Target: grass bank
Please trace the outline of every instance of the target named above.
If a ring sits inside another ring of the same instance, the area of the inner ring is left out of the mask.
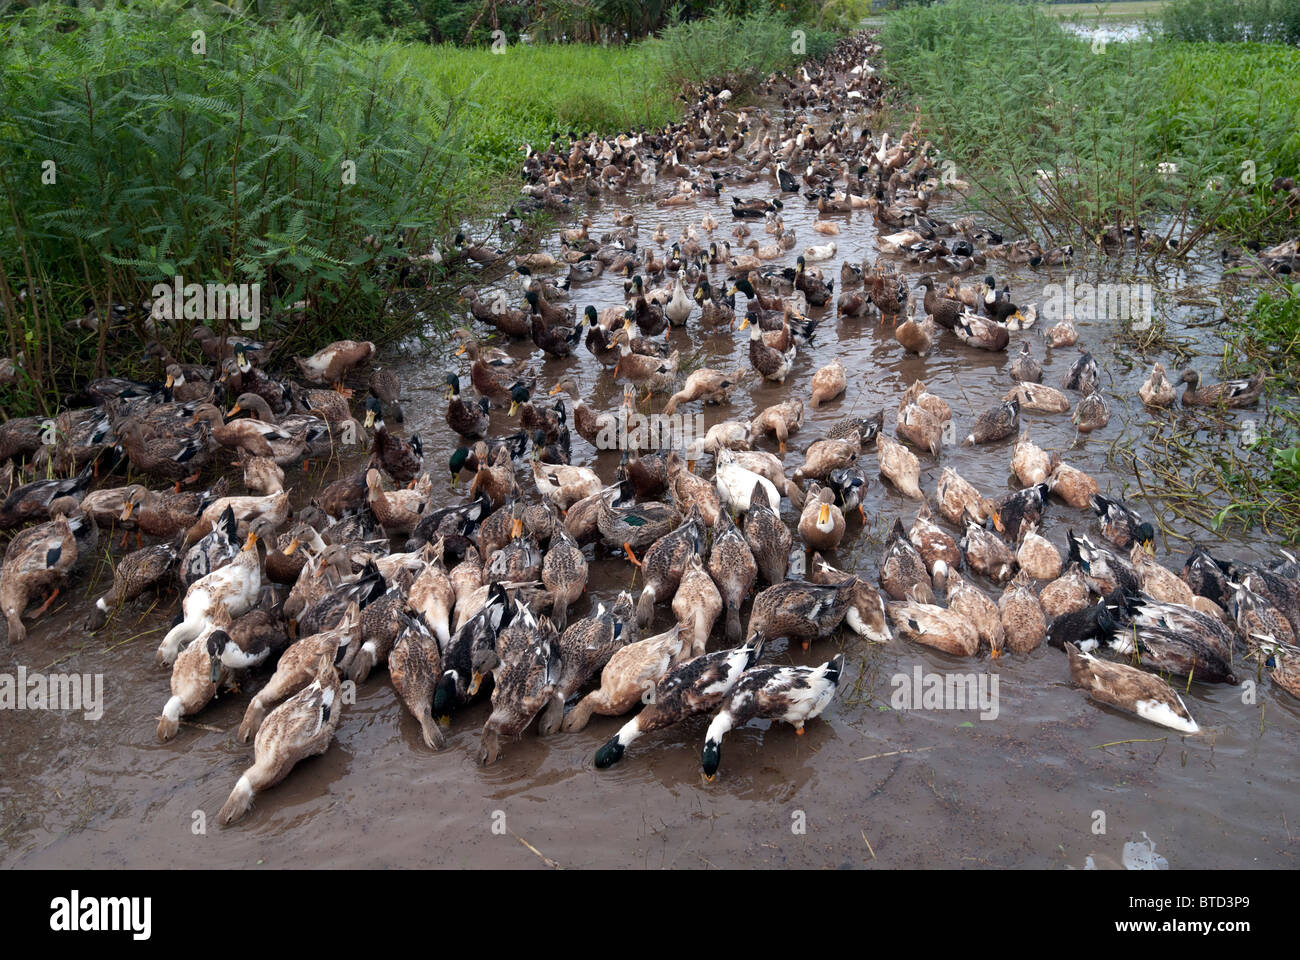
[[[382,341],[408,333],[443,299],[424,290],[432,276],[393,269],[407,255],[443,245],[468,218],[509,202],[522,140],[544,145],[557,132],[609,133],[662,124],[681,116],[684,67],[741,84],[829,48],[831,35],[810,30],[802,53],[792,49],[790,24],[771,14],[706,19],[672,27],[654,40],[630,46],[510,45],[503,52],[387,41],[348,42],[300,21],[273,25],[209,14],[175,3],[72,8],[48,4],[0,19],[0,81],[6,100],[0,121],[0,312],[0,354],[18,359],[18,383],[0,390],[0,408],[8,415],[59,405],[59,397],[94,375],[136,373],[142,344],[155,337],[182,355],[190,322],[155,331],[139,309],[112,324],[83,322],[87,315],[110,316],[110,305],[141,304],[154,284],[181,275],[187,282],[260,284],[264,321],[258,335],[284,340],[285,353],[349,335]]]
[[[1163,39],[1125,43],[1090,42],[1061,29],[1048,8],[973,0],[955,0],[942,5],[908,8],[889,15],[882,33],[889,75],[922,108],[928,132],[957,167],[955,175],[972,183],[971,203],[1009,227],[1059,240],[1086,241],[1106,224],[1119,220],[1152,221],[1152,214],[1169,214],[1183,250],[1201,240],[1211,227],[1254,239],[1281,236],[1286,211],[1269,187],[1274,176],[1293,175],[1300,164],[1300,90],[1292,80],[1300,71],[1300,50],[1280,45],[1193,43]]]

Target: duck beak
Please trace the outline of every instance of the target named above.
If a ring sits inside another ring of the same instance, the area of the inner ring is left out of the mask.
[[[703,779],[708,783],[713,783],[716,779],[716,774],[713,775],[705,774]]]
[[[175,381],[174,376],[169,374],[166,378],[165,383],[165,387],[169,388],[173,387]]]
[[[364,423],[364,427],[367,429],[372,429],[375,421],[375,413],[371,410],[367,410]]]
[[[741,323],[739,328],[742,332],[749,327],[750,323],[749,319],[747,316]]]
[[[221,674],[222,666],[220,657],[211,657],[210,678],[211,683],[214,687],[218,683]]]
[[[552,396],[560,392],[562,388],[560,384],[558,384],[550,390],[547,394]]]
[[[508,414],[509,418],[515,416],[520,404],[512,399]]]
[[[231,418],[241,410],[240,404],[236,403],[226,414],[227,419]]]
[[[256,534],[250,531],[245,545],[243,549],[249,551],[254,549],[258,540],[258,538]]]
[[[471,682],[468,688],[467,693],[468,696],[474,696],[478,692],[483,676],[481,673],[475,672],[472,677]]]
[[[135,504],[131,501],[125,502],[121,516],[122,522],[129,520],[133,512]]]
[[[522,519],[515,518],[512,523],[512,530],[511,535],[512,539],[518,539],[522,534],[523,528]]]
[[[459,479],[459,474],[454,472],[451,476],[451,480],[450,485],[452,489],[456,489],[458,485]]]
[[[466,344],[462,344],[455,352],[455,356],[461,356],[466,352],[467,346]]]
[[[300,540],[295,537],[291,541],[287,548],[285,549],[284,554],[286,556],[290,556],[297,550],[300,545]]]
[[[822,504],[819,510],[818,517],[818,526],[825,525],[829,522],[830,516],[830,507],[826,504]]]

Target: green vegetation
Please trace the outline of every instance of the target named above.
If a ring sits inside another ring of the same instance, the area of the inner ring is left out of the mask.
[[[1174,42],[1092,43],[1060,29],[1044,7],[958,0],[939,6],[910,8],[890,15],[883,30],[889,77],[905,87],[924,111],[927,132],[955,164],[957,177],[972,183],[971,203],[1009,226],[1056,239],[1086,240],[1117,219],[1150,222],[1153,210],[1173,215],[1171,233],[1186,253],[1215,226],[1252,237],[1273,235],[1285,213],[1269,187],[1274,176],[1293,174],[1300,163],[1300,93],[1292,79],[1300,70],[1300,49],[1259,44],[1217,45]]]
[[[721,15],[673,26],[652,42],[614,48],[511,43],[501,55],[484,49],[333,38],[300,20],[276,25],[153,4],[70,8],[47,4],[0,19],[0,64],[7,103],[0,117],[0,316],[0,354],[20,358],[20,381],[0,402],[11,415],[39,403],[47,407],[91,375],[134,373],[143,342],[156,336],[180,354],[191,323],[154,333],[144,316],[134,316],[130,327],[77,323],[92,310],[105,317],[110,304],[140,304],[155,284],[181,274],[187,282],[260,283],[265,334],[292,351],[345,335],[387,340],[412,331],[447,299],[436,274],[395,269],[406,256],[445,246],[463,223],[509,204],[522,140],[544,146],[557,131],[608,132],[661,124],[680,117],[684,70],[693,65],[702,77],[727,76],[737,92],[769,70],[793,66],[789,23],[768,14],[738,20]],[[825,50],[829,35],[808,30],[807,51]]]
[[[1072,17],[1079,15],[1092,19],[1097,18],[1104,20],[1133,20],[1144,19],[1161,12],[1168,0],[1119,0],[1112,2],[1093,0],[1090,2],[1077,2],[1051,3],[1045,6],[1046,11],[1058,17]]]
[[[1300,5],[1293,0],[1172,0],[1162,9],[1161,26],[1167,38],[1185,41],[1236,42],[1244,41],[1268,42],[1295,45],[1300,43]]]

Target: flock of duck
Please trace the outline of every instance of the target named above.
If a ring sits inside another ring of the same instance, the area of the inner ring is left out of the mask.
[[[344,682],[363,683],[380,664],[433,750],[458,712],[491,689],[479,758],[489,764],[536,719],[540,735],[581,730],[593,716],[631,716],[594,756],[597,768],[615,764],[641,735],[711,712],[700,761],[706,778],[717,775],[725,733],[758,717],[789,722],[798,734],[833,701],[845,668],[843,653],[806,667],[763,660],[779,640],[809,647],[845,628],[872,643],[902,638],[960,657],[1022,655],[1046,641],[1067,651],[1070,677],[1096,700],[1189,734],[1198,728],[1169,676],[1232,684],[1251,656],[1289,693],[1300,697],[1300,562],[1284,553],[1268,568],[1218,559],[1198,547],[1177,576],[1152,558],[1153,528],[1129,505],[1102,495],[1094,478],[1034,444],[1019,423],[1022,410],[1071,418],[1080,433],[1104,428],[1110,415],[1094,359],[1081,348],[1059,389],[1045,384],[1029,338],[1021,338],[1006,397],[958,436],[949,404],[916,379],[888,415],[846,416],[787,463],[806,410],[844,402],[849,372],[835,359],[754,418],[717,423],[688,450],[624,450],[612,483],[572,459],[570,428],[591,444],[664,394],[666,414],[700,403],[727,405],[752,382],[784,383],[823,315],[876,316],[911,353],[948,349],[1006,350],[1038,317],[992,277],[989,263],[1067,263],[1074,251],[1004,240],[969,219],[945,222],[927,209],[938,183],[932,146],[910,130],[895,143],[849,124],[881,99],[871,38],[844,38],[825,62],[773,77],[760,92],[782,108],[733,108],[727,90],[701,90],[681,123],[653,132],[560,140],[526,154],[524,196],[511,213],[554,210],[649,183],[686,224],[678,239],[661,227],[647,243],[631,213],[598,240],[588,218],[563,233],[561,254],[508,255],[460,236],[444,258],[512,268],[525,288],[519,302],[462,291],[477,328],[456,331],[469,372],[446,376],[446,423],[465,440],[447,460],[453,488],[469,478],[463,501],[436,504],[420,438],[389,430],[404,421],[400,378],[371,365],[359,410],[349,398],[373,357],[373,344],[341,340],[296,361],[297,379],[264,368],[273,345],[195,328],[190,341],[205,363],[185,364],[153,344],[163,383],[104,378],[86,386],[91,403],[47,421],[11,419],[0,426],[0,462],[6,463],[0,527],[20,528],[5,550],[0,595],[13,653],[65,585],[78,581],[121,530],[110,590],[98,599],[87,626],[94,630],[147,591],[183,590],[181,610],[155,655],[172,672],[156,735],[166,741],[217,696],[269,671],[235,734],[254,754],[219,815],[228,824],[303,758],[326,751],[344,711]],[[866,518],[861,495],[876,473],[919,507],[909,524],[894,520],[874,579],[826,560]],[[799,249],[781,214],[791,202],[816,205],[815,232],[835,237],[838,212],[864,208],[882,228],[875,263],[844,263],[832,279],[817,265],[835,258],[835,240]],[[1023,489],[989,499],[948,466],[930,495],[920,488],[920,463],[952,443],[1001,444]],[[544,385],[546,360],[587,352],[625,386],[618,411],[591,410],[571,376]],[[348,442],[371,445],[366,463],[293,511],[285,473],[343,453]],[[684,337],[739,328],[748,338],[748,368],[680,370]],[[593,561],[624,556],[642,582],[576,619]],[[1205,385],[1188,370],[1182,403],[1243,407],[1259,398],[1263,377]],[[1047,509],[1072,511],[1097,534],[1069,532],[1065,553],[1038,531]],[[484,342],[488,329],[535,345],[541,371]],[[1153,409],[1176,403],[1175,389],[1158,363],[1139,395]],[[621,307],[577,309],[583,286],[622,283]],[[184,489],[234,455],[246,490],[233,493],[225,472],[207,489]],[[1075,347],[1079,332],[1065,319],[1043,334],[1054,350]],[[123,460],[143,482],[113,487],[109,478]],[[69,478],[23,481],[22,462]],[[931,272],[914,288],[900,268],[921,263]],[[1116,225],[1115,243],[1141,242],[1138,228]],[[653,634],[657,609],[670,607],[674,626]],[[492,437],[494,411],[519,429]],[[799,516],[793,530],[782,517],[782,499]],[[746,186],[775,196],[744,200]]]

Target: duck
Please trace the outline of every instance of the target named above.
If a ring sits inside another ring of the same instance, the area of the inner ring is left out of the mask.
[[[1089,352],[1084,351],[1071,365],[1061,379],[1061,384],[1063,389],[1076,391],[1087,395],[1099,386],[1099,369],[1095,359]]]
[[[703,367],[690,372],[682,389],[670,395],[662,413],[669,415],[674,414],[681,404],[701,399],[706,403],[717,404],[729,402],[730,392],[744,380],[744,371],[738,370],[730,373],[707,367]]]
[[[403,390],[400,376],[390,367],[377,367],[372,370],[367,383],[369,393],[376,397],[393,412],[393,417],[396,423],[400,424],[404,423],[404,410],[401,403]],[[335,421],[327,416],[331,423]]]
[[[550,392],[551,396],[563,391],[569,394],[573,402],[573,420],[575,428],[580,436],[590,444],[600,449],[599,439],[603,436],[607,438],[616,437],[619,421],[618,414],[609,412],[597,413],[583,401],[576,385],[571,377],[565,377],[560,380]],[[632,389],[625,385],[622,409],[630,409],[632,405]]]
[[[175,661],[181,646],[199,636],[214,617],[223,616],[232,620],[244,614],[258,602],[262,584],[262,568],[256,546],[267,525],[258,520],[251,526],[242,550],[234,560],[191,584],[182,602],[182,618],[164,637],[157,650],[156,663],[170,665]]]
[[[969,346],[992,352],[1004,351],[1009,343],[1009,328],[995,320],[967,312],[957,314],[954,322],[953,331],[961,341]]]
[[[842,439],[826,439],[813,442],[805,452],[804,463],[794,472],[794,480],[798,482],[808,479],[824,480],[832,470],[841,469],[853,466],[861,452],[860,438],[855,434],[848,438]]]
[[[274,530],[286,521],[291,511],[290,500],[290,491],[283,491],[276,494],[264,497],[252,496],[228,496],[215,499],[203,506],[195,523],[189,528],[183,540],[183,546],[189,547],[208,534],[221,518],[226,509],[230,509],[234,515],[241,540],[246,537],[250,525],[257,520],[263,520],[267,530]]]
[[[560,635],[555,644],[560,662],[559,676],[555,680],[550,700],[541,712],[538,725],[539,735],[548,736],[558,731],[563,723],[565,702],[578,691],[596,671],[603,669],[617,651],[636,638],[631,624],[633,603],[630,594],[623,590],[609,607],[599,603],[593,616],[578,621]]]
[[[1019,532],[1019,541],[1016,552],[1016,561],[1019,568],[1027,573],[1032,579],[1042,581],[1054,581],[1062,575],[1062,558],[1055,546],[1038,532],[1038,525],[1034,523],[1023,523]]]
[[[1086,473],[1067,463],[1057,462],[1049,479],[1052,486],[1052,493],[1069,505],[1077,509],[1086,509],[1092,497],[1098,493],[1099,487],[1096,480]]]
[[[196,482],[210,458],[209,445],[201,433],[167,436],[150,435],[143,423],[135,418],[129,418],[115,428],[120,445],[124,450],[133,468],[151,477],[175,481],[177,490],[184,484]],[[0,506],[0,516],[5,512]]]
[[[685,326],[694,308],[694,304],[691,298],[686,293],[680,274],[675,280],[672,297],[663,307],[663,312],[670,326],[681,327]]]
[[[228,825],[243,817],[249,809],[256,794],[281,781],[301,759],[326,752],[337,728],[342,706],[340,677],[329,657],[323,655],[317,659],[313,681],[272,711],[259,728],[254,746],[254,763],[242,774],[218,815],[219,822]]]
[[[1182,396],[1183,406],[1208,406],[1243,407],[1254,405],[1262,392],[1267,371],[1260,369],[1248,379],[1237,379],[1201,386],[1199,373],[1188,367],[1180,376],[1180,382],[1187,384]]]
[[[765,588],[755,596],[748,627],[749,642],[786,638],[799,641],[803,649],[807,649],[813,640],[828,636],[845,621],[850,607],[857,608],[853,602],[861,584],[855,576],[839,583],[824,585],[791,579]]]
[[[740,605],[752,590],[757,576],[757,565],[744,534],[734,525],[730,513],[723,510],[713,528],[712,544],[706,569],[717,585],[725,609],[725,632],[728,643],[739,642],[741,628],[739,614]]]
[[[1039,595],[1039,600],[1050,623],[1062,616],[1082,610],[1090,604],[1090,589],[1078,562],[1070,562],[1059,577],[1044,586]]]
[[[161,538],[172,538],[197,522],[203,510],[224,496],[227,484],[220,481],[207,491],[174,493],[170,491],[153,491],[137,483],[124,488],[121,513],[118,519],[124,524],[132,521],[138,532]]]
[[[888,479],[900,493],[907,497],[918,500],[923,499],[924,495],[919,486],[919,473],[920,467],[918,458],[901,444],[882,434],[876,438],[879,473]]]
[[[1070,411],[1070,399],[1062,392],[1048,385],[1025,382],[1020,382],[1003,396],[1003,403],[1015,400],[1023,411],[1030,411],[1052,413],[1062,413]]]
[[[1047,500],[1052,485],[1046,481],[1008,494],[993,503],[990,516],[995,530],[1017,540],[1022,524],[1039,522],[1046,508]]]
[[[842,653],[816,667],[769,664],[748,669],[732,689],[708,727],[701,755],[701,765],[706,782],[714,782],[720,765],[721,742],[727,732],[756,718],[785,721],[793,726],[797,735],[803,735],[806,722],[821,715],[834,699],[844,668],[845,659]]]
[[[1001,612],[997,604],[982,590],[964,579],[954,570],[950,570],[945,579],[946,602],[950,611],[966,620],[975,629],[979,644],[988,646],[991,658],[996,659],[1002,655],[1007,639]]]
[[[835,502],[835,494],[829,487],[824,488],[815,482],[810,485],[798,526],[799,532],[808,548],[817,551],[834,551],[843,539],[846,528],[843,512]]]
[[[734,514],[739,515],[747,513],[754,505],[753,496],[755,489],[761,493],[760,499],[773,511],[780,511],[780,494],[772,481],[765,476],[750,470],[736,462],[732,451],[724,447],[716,450],[717,462],[714,481],[721,504]]]
[[[910,317],[895,328],[894,334],[895,338],[908,352],[923,356],[927,354],[932,348],[937,335],[938,327],[928,315],[924,315],[919,318]]]
[[[1033,356],[1029,342],[1025,340],[1022,344],[1020,352],[1012,362],[1009,368],[1009,374],[1014,381],[1025,383],[1041,383],[1043,372],[1041,365]]]
[[[951,523],[959,526],[964,525],[966,518],[970,517],[981,523],[991,514],[992,504],[980,494],[978,490],[951,467],[944,467],[937,488],[937,504],[941,515]]]
[[[352,395],[342,386],[342,382],[352,369],[371,358],[375,351],[375,343],[368,341],[341,340],[330,344],[308,357],[293,357],[302,375],[309,382],[326,384],[347,396]]]
[[[946,297],[937,291],[933,277],[927,276],[918,281],[917,289],[925,290],[923,302],[925,312],[940,327],[952,331],[957,327],[958,317],[963,313],[963,305],[960,301]]]
[[[896,420],[896,434],[919,448],[928,451],[932,456],[937,457],[943,444],[945,432],[951,430],[951,420],[941,421],[922,405],[905,397],[898,410]]]
[[[999,599],[998,606],[1006,637],[1006,648],[1012,652],[1022,654],[1031,652],[1039,646],[1047,636],[1047,623],[1041,604],[1033,591],[1029,574],[1021,569],[1011,581]]]
[[[834,495],[834,501],[845,514],[856,508],[864,524],[868,523],[862,500],[863,493],[866,489],[869,481],[865,473],[860,467],[853,466],[830,471],[826,478],[827,485]],[[792,500],[792,504],[798,509],[799,505]]]
[[[434,691],[443,673],[439,641],[422,617],[398,612],[401,628],[388,657],[388,673],[399,698],[419,724],[424,742],[432,751],[445,747],[445,738],[432,711]]]
[[[925,603],[934,603],[933,586],[925,559],[909,538],[900,519],[896,518],[885,543],[879,574],[880,585],[890,597],[897,601],[912,599]]]
[[[408,440],[392,435],[387,429],[383,416],[382,405],[377,397],[371,396],[365,400],[365,429],[374,429],[374,437],[370,465],[379,467],[399,484],[411,483],[423,470],[423,446],[419,434],[413,434]]]
[[[1067,542],[1069,549],[1068,560],[1079,564],[1086,582],[1095,593],[1105,596],[1118,588],[1128,597],[1139,593],[1139,582],[1136,572],[1125,558],[1103,547],[1096,545],[1086,536],[1076,538],[1072,530],[1067,530]]]
[[[1025,487],[1046,482],[1059,461],[1059,457],[1047,454],[1030,440],[1028,427],[1022,430],[1013,450],[1010,465],[1013,473]]]
[[[1137,575],[1141,591],[1156,600],[1195,608],[1197,598],[1188,584],[1171,571],[1155,561],[1142,543],[1134,542],[1130,548],[1129,561]]]
[[[750,507],[745,515],[744,532],[760,574],[769,585],[782,582],[786,578],[792,541],[791,533],[776,511],[772,509],[766,497],[760,495],[760,486],[756,484],[750,498]]]
[[[7,622],[10,647],[14,647],[26,640],[26,629],[22,619],[30,599],[43,591],[49,591],[43,603],[29,618],[41,617],[58,596],[69,573],[78,560],[77,531],[81,525],[94,523],[89,518],[69,519],[80,509],[75,497],[60,496],[50,504],[50,520],[22,530],[8,543],[0,569],[0,608]]]
[[[705,524],[698,506],[692,505],[677,528],[662,535],[645,551],[640,568],[644,578],[644,585],[636,605],[637,626],[643,629],[651,623],[655,603],[677,591],[689,560],[703,551],[705,540]]]
[[[706,569],[702,550],[688,557],[671,605],[683,642],[678,661],[702,655],[705,651],[709,637],[723,610],[724,601],[717,585]]]
[[[179,547],[173,543],[161,543],[141,548],[120,558],[113,567],[113,586],[108,592],[97,599],[86,621],[86,628],[92,632],[101,629],[116,609],[162,583],[172,575],[179,560]]]
[[[428,506],[432,483],[428,473],[424,474],[415,488],[407,490],[384,491],[381,472],[374,467],[367,469],[365,477],[370,507],[385,532],[391,536],[410,533],[418,523],[424,509]]]
[[[1051,327],[1044,330],[1043,335],[1049,347],[1057,349],[1063,349],[1074,345],[1078,342],[1079,334],[1071,318],[1067,316]]]
[[[1109,649],[1123,656],[1129,656],[1155,670],[1207,683],[1224,683],[1235,685],[1240,682],[1232,668],[1234,637],[1230,629],[1218,619],[1179,605],[1162,603],[1126,592],[1124,607],[1113,617],[1105,607],[1100,612],[1100,626],[1109,632]]]
[[[1136,543],[1146,547],[1153,546],[1155,536],[1154,527],[1148,522],[1144,521],[1138,513],[1120,500],[1106,497],[1099,494],[1094,494],[1089,498],[1088,505],[1097,516],[1104,536],[1113,544],[1122,549],[1129,549]]]
[[[1011,579],[1016,569],[1016,556],[1004,541],[972,518],[968,517],[963,538],[960,544],[968,566],[974,572],[984,576],[996,584],[1003,584]]]
[[[974,656],[979,650],[980,636],[971,622],[953,608],[946,608],[930,603],[909,599],[886,603],[886,608],[895,628],[902,638],[934,648],[951,655],[967,657]]]
[[[1177,396],[1175,389],[1168,381],[1165,368],[1160,362],[1156,360],[1147,379],[1138,390],[1138,395],[1144,404],[1151,407],[1164,408],[1172,406]]]
[[[617,734],[597,751],[594,761],[598,769],[608,768],[622,759],[628,746],[647,733],[670,726],[696,714],[706,712],[719,705],[745,672],[756,663],[762,652],[763,639],[759,637],[740,646],[695,657],[671,668],[657,683],[647,706],[619,730]]]
[[[778,440],[778,449],[783,454],[786,450],[786,442],[791,434],[798,431],[802,425],[804,416],[804,404],[800,398],[792,398],[786,401],[768,406],[750,421],[750,431],[753,436],[770,435]]]
[[[1068,656],[1071,682],[1085,690],[1091,698],[1159,725],[1188,734],[1196,734],[1199,729],[1178,693],[1165,681],[1156,675],[1128,664],[1107,661],[1080,649],[1072,643],[1066,641],[1064,648]]]
[[[478,692],[483,675],[481,671],[495,654],[498,633],[506,628],[516,614],[516,606],[501,583],[493,583],[485,587],[486,598],[474,613],[465,610],[467,616],[443,648],[443,674],[434,690],[433,713],[443,719],[469,702]]]
[[[541,579],[550,594],[552,605],[551,619],[556,629],[562,631],[566,628],[568,607],[579,599],[586,589],[588,573],[588,565],[585,557],[575,541],[570,537],[561,524],[557,523],[543,561]]]
[[[178,578],[182,587],[187,589],[195,581],[227,564],[238,556],[243,543],[238,531],[239,525],[232,508],[227,505],[208,532],[182,553],[182,560],[178,569]]]
[[[444,382],[448,387],[447,394],[448,405],[445,416],[447,424],[460,436],[470,438],[486,436],[490,429],[490,404],[487,397],[481,397],[476,405],[461,398],[459,377],[453,373],[445,375]]]
[[[594,495],[603,489],[603,484],[593,470],[579,466],[543,464],[538,458],[534,449],[532,468],[535,484],[542,498],[562,510],[566,510],[581,500]]]
[[[500,757],[502,738],[517,738],[552,699],[561,668],[558,650],[558,634],[548,617],[536,618],[528,607],[516,598],[516,612],[510,623],[499,631],[494,650],[485,651],[485,657],[476,668],[476,673],[490,667],[493,677],[490,714],[482,730],[479,759],[484,766],[493,763]]]
[[[663,633],[631,642],[615,651],[601,670],[599,687],[585,695],[564,717],[562,728],[567,734],[585,729],[592,715],[620,716],[643,702],[647,690],[655,689],[673,665],[679,662],[685,646],[685,636],[680,626],[675,626]]]
[[[814,410],[819,409],[821,405],[842,395],[847,387],[847,374],[843,364],[836,358],[830,363],[817,370],[812,377],[811,388],[811,405]]]
[[[287,435],[295,445],[301,445],[309,458],[327,458],[332,451],[332,423],[337,422],[313,414],[291,413],[280,415],[274,413],[265,399],[256,394],[240,394],[227,416],[232,417],[244,411],[251,412],[257,420],[251,421],[232,421],[226,425],[230,427],[241,422],[258,422],[271,425],[277,433]],[[273,441],[269,444],[274,455],[282,445]],[[326,391],[314,391],[312,393],[338,397]],[[351,421],[350,413],[345,419]]]
[[[908,539],[920,555],[936,587],[944,584],[949,573],[962,565],[962,554],[955,539],[934,521],[928,504],[923,502],[908,532]]]
[[[1079,433],[1090,433],[1106,426],[1110,417],[1110,411],[1108,402],[1100,391],[1094,388],[1092,392],[1085,395],[1079,402],[1072,417],[1072,421]]]
[[[749,356],[751,366],[766,380],[783,383],[788,375],[797,353],[797,346],[792,345],[784,352],[775,349],[762,342],[762,331],[757,323],[752,323],[748,315],[740,324],[740,330],[750,329]]]
[[[706,525],[711,528],[715,525],[722,510],[721,499],[714,484],[690,471],[687,464],[694,461],[684,461],[676,449],[669,453],[666,464],[669,496],[678,506],[679,510],[686,511],[693,505],[697,506]]]
[[[975,420],[970,434],[965,438],[964,443],[968,445],[975,445],[996,442],[1016,434],[1019,429],[1020,402],[1014,397],[986,411]]]

